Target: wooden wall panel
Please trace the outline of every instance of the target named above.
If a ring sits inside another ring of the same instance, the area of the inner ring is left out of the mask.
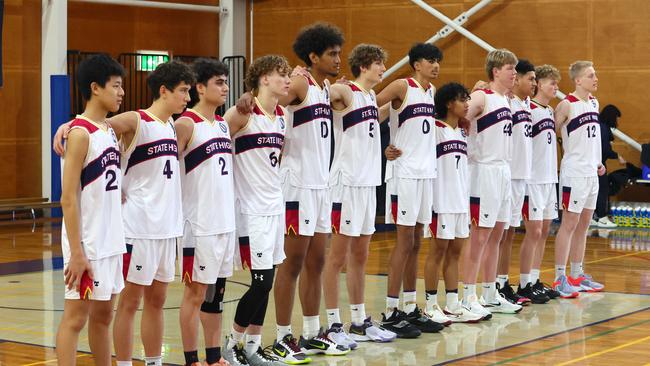
[[[4,6],[3,57],[4,86],[0,90],[0,161],[0,169],[3,173],[0,182],[0,198],[40,196],[41,192],[40,126],[41,120],[40,84],[41,33],[41,2],[37,0],[6,0]]]

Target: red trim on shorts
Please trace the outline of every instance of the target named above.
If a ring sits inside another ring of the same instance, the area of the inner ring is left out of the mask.
[[[521,213],[522,211],[522,216],[525,221],[528,221],[529,219],[529,196],[525,195],[524,198]]]
[[[87,271],[84,271],[84,272],[81,277],[80,284],[80,299],[84,300],[88,300],[91,299],[93,291],[93,281],[89,276]]]
[[[287,201],[285,204],[286,209],[285,212],[285,235],[289,235],[293,232],[294,235],[300,235],[299,230],[299,201]]]
[[[429,228],[431,233],[431,237],[435,239],[437,238],[437,230],[438,218],[438,214],[434,211],[432,211],[432,220],[430,224],[429,223]]]
[[[182,282],[188,284],[192,283],[193,279],[193,273],[195,253],[195,248],[183,248],[182,269],[181,278]]]
[[[391,195],[391,213],[394,223],[397,224],[398,201],[398,196],[396,195]]]
[[[251,258],[250,245],[249,238],[250,237],[247,236],[243,237],[239,237],[239,244],[242,267],[252,269]]]
[[[125,281],[127,280],[130,264],[132,255],[133,245],[131,244],[126,244],[126,251],[123,255],[123,266],[122,270],[123,274],[123,277]]]
[[[564,210],[568,210],[570,203],[571,187],[562,186],[562,206]]]
[[[471,223],[474,225],[479,225],[480,219],[480,197],[470,197],[470,213]]]
[[[342,207],[342,203],[338,202],[334,202],[332,205],[332,211],[331,215],[332,227],[334,233],[338,234],[340,230],[341,214]]]

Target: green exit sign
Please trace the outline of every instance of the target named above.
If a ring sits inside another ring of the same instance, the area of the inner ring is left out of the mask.
[[[169,61],[169,55],[165,52],[158,52],[149,54],[145,54],[138,51],[139,54],[137,58],[137,71],[154,71],[159,64]]]

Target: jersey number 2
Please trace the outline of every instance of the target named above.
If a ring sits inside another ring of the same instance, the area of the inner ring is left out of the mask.
[[[117,178],[116,173],[115,171],[111,170],[107,170],[105,174],[105,178],[108,179],[105,190],[108,191],[116,190],[118,187],[116,183],[115,183]]]

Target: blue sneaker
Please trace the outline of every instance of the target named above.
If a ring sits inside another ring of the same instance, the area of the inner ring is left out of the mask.
[[[582,283],[591,288],[593,290],[590,292],[600,292],[604,289],[604,285],[593,280],[592,276],[587,274],[582,274],[583,279]]]
[[[571,285],[565,275],[562,275],[556,279],[556,280],[553,284],[553,289],[559,293],[561,298],[575,298],[579,296],[579,289]]]

